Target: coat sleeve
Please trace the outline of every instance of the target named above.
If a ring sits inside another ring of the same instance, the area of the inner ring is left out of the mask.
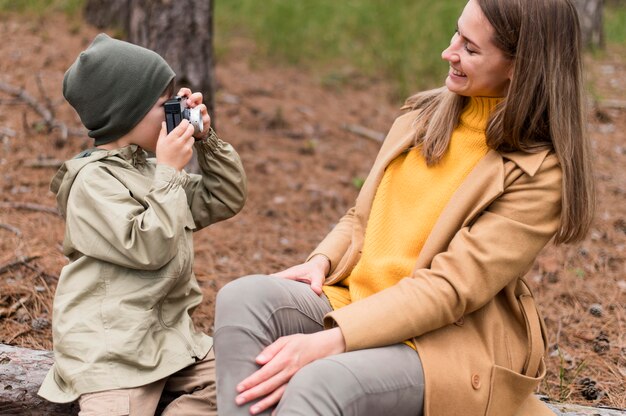
[[[190,175],[191,179],[185,186],[189,207],[192,213],[196,227],[200,229],[214,223],[230,218],[236,214],[243,208],[247,195],[247,185],[246,176],[239,156],[231,145],[219,139],[212,129],[207,139],[195,143],[199,165],[201,170],[201,175]]]
[[[463,316],[479,309],[492,299],[510,282],[526,273],[539,252],[554,235],[559,225],[561,197],[561,172],[555,156],[551,155],[545,159],[538,172],[531,176],[516,168],[505,178],[504,192],[471,223],[458,231],[451,241],[447,249],[434,257],[429,268],[416,270],[412,276],[404,278],[395,285],[364,299],[332,312],[325,317],[325,327],[339,326],[343,333],[348,351],[395,344],[451,324]]]
[[[351,242],[353,222],[354,223],[355,208],[353,206],[340,220],[331,231],[308,257],[307,261],[315,255],[322,254],[330,260],[331,266],[329,272],[330,275],[334,272],[339,262],[349,248]]]
[[[153,182],[145,198],[146,207],[130,196],[127,188],[109,172],[106,165],[95,163],[83,168],[74,181],[68,199],[66,221],[66,240],[78,251],[86,255],[97,259],[133,269],[156,270],[168,263],[177,254],[179,238],[185,238],[184,227],[189,225],[189,211],[184,187],[189,180],[189,175],[166,165],[157,165]]]

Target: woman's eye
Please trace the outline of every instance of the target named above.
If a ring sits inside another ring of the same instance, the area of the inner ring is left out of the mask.
[[[477,52],[468,47],[468,43],[466,41],[464,44],[464,48],[469,54],[473,54]]]

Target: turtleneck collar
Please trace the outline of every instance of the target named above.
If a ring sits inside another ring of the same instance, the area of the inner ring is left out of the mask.
[[[488,120],[491,113],[498,104],[503,101],[503,97],[470,97],[460,116],[459,123],[471,129],[479,131],[485,131],[486,129]]]

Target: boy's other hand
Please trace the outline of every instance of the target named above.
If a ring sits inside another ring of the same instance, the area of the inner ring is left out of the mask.
[[[193,108],[199,107],[202,118],[203,126],[203,131],[194,135],[195,138],[199,139],[203,139],[208,137],[210,129],[211,123],[211,119],[206,106],[203,102],[203,97],[202,93],[198,92],[193,92],[188,88],[181,88],[177,95],[182,97],[186,97],[187,101],[186,103],[188,107]]]
[[[189,162],[193,154],[193,145],[195,141],[193,137],[194,128],[187,119],[183,119],[179,125],[168,134],[165,121],[162,126],[156,146],[156,155],[157,163],[167,165],[172,167],[179,171],[183,169],[185,165]]]

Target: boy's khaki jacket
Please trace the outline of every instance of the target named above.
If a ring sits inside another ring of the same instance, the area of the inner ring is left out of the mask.
[[[548,151],[532,154],[519,152],[503,154],[491,149],[469,175],[447,204],[420,253],[412,273],[397,284],[369,297],[332,312],[326,316],[326,327],[338,325],[342,330],[348,351],[394,344],[413,338],[424,368],[425,380],[425,397],[424,412],[425,416],[476,415],[498,416],[515,415],[533,416],[553,414],[531,394],[545,375],[543,357],[546,343],[542,320],[539,316],[532,296],[523,279],[539,252],[555,233],[559,224],[561,193],[561,171],[554,154]],[[324,284],[334,284],[348,276],[360,257],[367,222],[376,190],[388,164],[412,145],[416,112],[409,112],[395,121],[357,198],[356,203],[310,255],[323,254],[331,260],[331,271]]]
[[[66,162],[54,178],[51,186],[67,224],[63,248],[70,262],[62,271],[56,291],[53,310],[54,364],[38,393],[51,402],[68,402],[85,393],[142,386],[166,377],[204,357],[212,346],[212,338],[195,330],[189,313],[202,301],[202,293],[192,269],[194,256],[192,231],[233,216],[241,209],[246,198],[246,178],[238,155],[230,145],[212,136],[209,140],[195,143],[202,175],[190,175],[146,158],[145,152],[134,145],[111,151],[98,150]]]

